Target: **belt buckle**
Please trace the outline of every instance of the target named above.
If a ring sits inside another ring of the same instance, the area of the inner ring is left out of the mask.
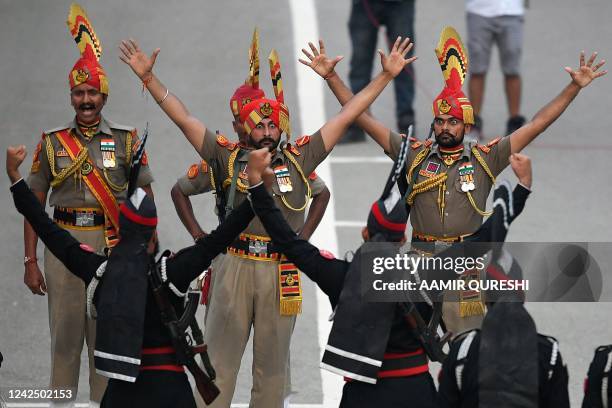
[[[253,240],[249,239],[249,252],[255,254],[261,255],[262,254],[267,254],[268,252],[267,246],[267,242],[263,241]]]
[[[81,227],[91,227],[95,226],[94,218],[94,214],[92,213],[81,212],[77,212],[76,215],[75,225]]]
[[[453,242],[447,241],[438,241],[438,240],[434,242],[434,250],[436,254],[437,254],[449,248],[453,245]]]

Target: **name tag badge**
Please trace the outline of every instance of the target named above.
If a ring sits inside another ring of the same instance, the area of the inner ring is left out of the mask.
[[[429,161],[426,166],[419,171],[419,175],[423,176],[424,177],[430,178],[436,175],[439,170],[441,166],[441,164],[433,161]]]
[[[69,156],[68,152],[64,149],[62,148],[56,152],[56,157],[69,157]]]

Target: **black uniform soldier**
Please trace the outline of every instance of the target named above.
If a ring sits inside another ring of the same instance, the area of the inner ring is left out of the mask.
[[[344,388],[341,407],[434,407],[435,390],[428,368],[428,357],[414,330],[405,320],[406,315],[399,305],[392,303],[377,304],[360,302],[359,270],[354,267],[359,264],[359,250],[351,262],[337,259],[325,251],[321,251],[296,235],[287,223],[262,184],[262,173],[269,160],[264,150],[251,153],[249,164],[250,197],[255,211],[274,241],[281,247],[284,254],[325,292],[335,310],[334,324],[321,366],[346,377],[348,381]],[[366,241],[385,241],[401,243],[405,239],[404,232],[408,216],[405,204],[401,202],[388,210],[386,205],[392,186],[388,183],[382,198],[373,204],[363,236]],[[499,194],[505,205],[496,207],[496,214],[488,220],[473,238],[488,242],[494,233],[502,240],[507,232],[503,223],[504,216],[511,223],[513,217],[508,217],[509,191],[504,184],[500,189],[505,192]],[[518,185],[514,193],[514,216],[521,212],[529,192],[528,188]],[[526,183],[525,165],[529,162],[523,157],[519,157],[516,171]],[[359,330],[367,327],[367,340],[364,345],[363,335],[358,335]]]
[[[580,65],[578,69],[564,68],[571,75],[571,82],[550,102],[546,105],[526,124],[506,138],[498,138],[485,145],[476,144],[463,138],[469,132],[474,121],[472,105],[461,89],[468,67],[467,53],[457,32],[451,26],[442,30],[436,52],[444,76],[445,88],[433,102],[434,119],[431,126],[431,133],[435,133],[435,142],[428,138],[424,141],[412,140],[406,167],[406,180],[412,187],[412,194],[408,197],[411,205],[412,242],[423,243],[433,251],[438,243],[443,247],[445,243],[463,240],[479,228],[484,216],[491,215],[485,208],[487,198],[498,174],[508,165],[510,154],[520,152],[559,117],[583,88],[589,85],[593,80],[605,75],[608,71],[599,71],[604,61],[595,64],[596,52],[586,62],[584,54],[580,54]],[[333,69],[342,57],[332,59],[325,55],[324,45],[320,41],[320,50],[310,43],[312,53],[302,50],[309,59],[300,61],[310,67],[324,79],[341,104],[345,104],[353,95]],[[482,299],[461,295],[460,301],[445,303],[445,323],[455,333],[478,326],[482,320],[483,306]],[[365,112],[355,121],[392,157],[396,156],[403,136],[392,131]]]
[[[73,273],[88,285],[88,310],[92,310],[91,302],[96,305],[98,336],[96,341],[95,364],[98,373],[110,379],[102,401],[102,407],[140,406],[153,407],[196,407],[183,365],[192,372],[205,401],[209,404],[219,392],[195,363],[193,354],[202,354],[209,376],[214,371],[206,363],[206,346],[199,341],[193,349],[185,343],[185,335],[177,318],[184,310],[184,300],[189,283],[252,221],[253,213],[248,203],[239,206],[223,225],[193,246],[182,250],[170,258],[162,257],[159,265],[155,266],[152,258],[155,253],[157,216],[154,202],[142,189],[138,188],[120,208],[120,240],[108,256],[98,254],[89,246],[78,241],[49,218],[43,208],[19,173],[18,167],[26,155],[25,146],[7,149],[7,172],[12,183],[11,189],[17,210],[23,214],[52,253]],[[180,319],[192,324],[195,318],[192,314]],[[197,326],[191,325],[192,333],[200,332]],[[188,309],[194,312],[197,300]]]
[[[483,322],[482,330],[477,329],[462,333],[452,343],[448,358],[444,361],[439,381],[438,407],[443,408],[512,407],[569,408],[568,379],[567,369],[562,360],[557,340],[552,337],[541,335],[536,332],[535,324],[519,299],[503,298],[491,306]]]
[[[584,396],[582,408],[605,408],[612,407],[612,344],[598,347],[595,352],[594,356],[589,368],[587,377],[584,386]]]

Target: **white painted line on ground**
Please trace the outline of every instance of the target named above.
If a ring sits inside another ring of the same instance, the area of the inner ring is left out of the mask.
[[[365,226],[365,223],[362,221],[357,221],[341,220],[337,220],[335,223],[335,227],[340,227],[361,228]]]
[[[300,113],[302,134],[309,134],[317,130],[325,123],[324,102],[322,80],[309,69],[296,61],[297,88]],[[317,13],[314,0],[289,0],[292,21],[294,49],[299,50],[306,46],[308,42],[317,42],[319,38]],[[335,220],[334,196],[329,158],[318,166],[317,173],[326,182],[329,189],[332,194],[325,214],[312,239],[316,245],[337,255],[338,247],[334,220]],[[317,323],[319,348],[322,354],[327,342],[327,337],[331,327],[328,317],[331,312],[328,299],[321,291],[317,289]],[[321,370],[323,400],[322,407],[331,407],[339,405],[343,381],[341,377]]]
[[[387,156],[335,156],[329,158],[330,164],[344,164],[367,163],[375,163],[387,164],[392,163],[392,160]]]

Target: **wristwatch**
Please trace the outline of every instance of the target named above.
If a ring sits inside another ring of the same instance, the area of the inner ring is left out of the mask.
[[[35,257],[31,257],[25,256],[24,259],[24,265],[27,265],[29,263],[35,263],[37,262],[37,258]]]

